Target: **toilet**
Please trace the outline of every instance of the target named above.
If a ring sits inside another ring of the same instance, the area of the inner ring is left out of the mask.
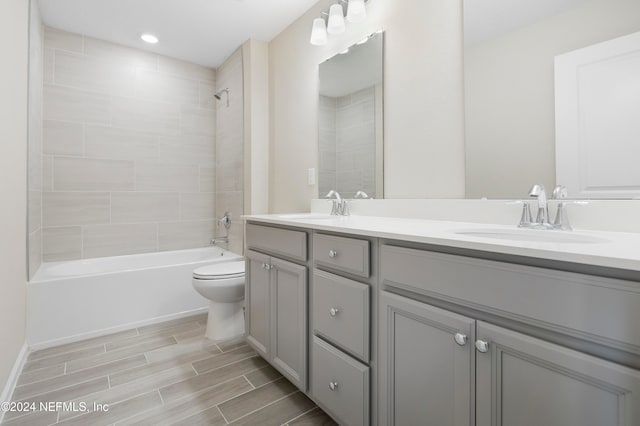
[[[244,334],[244,299],[245,265],[244,259],[235,261],[221,262],[194,269],[192,282],[193,286],[198,293],[210,301],[207,326],[205,335],[209,339],[215,341],[227,340]]]

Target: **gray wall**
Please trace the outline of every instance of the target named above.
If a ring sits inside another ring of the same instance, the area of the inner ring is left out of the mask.
[[[44,74],[43,171],[43,260],[52,261],[190,248],[207,245],[214,232],[216,103],[214,99],[216,75],[212,69],[74,34],[46,28],[44,40],[45,69]]]
[[[1,343],[0,356],[0,401],[8,401],[10,396],[7,391],[11,390],[11,373],[21,348],[25,349],[26,282],[27,278],[26,234],[27,224],[27,136],[28,46],[29,2],[22,0],[3,0],[0,4],[0,49],[3,53],[3,63],[0,69],[0,168],[0,193],[2,197],[2,207],[0,211],[0,268],[2,275],[0,282],[0,339]]]

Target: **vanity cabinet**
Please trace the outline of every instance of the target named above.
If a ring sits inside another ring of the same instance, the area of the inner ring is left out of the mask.
[[[474,347],[475,337],[475,320],[390,293],[383,292],[380,299],[380,346],[380,411],[379,424],[415,426],[419,425],[440,426],[468,426],[473,424],[475,405],[474,395],[475,373]]]
[[[434,252],[407,247],[382,245],[380,258],[381,280],[384,287],[380,300],[380,365],[379,422],[386,425],[481,426],[509,425],[536,426],[630,426],[640,424],[640,371],[549,341],[570,342],[572,332],[593,340],[604,339],[607,328],[630,316],[630,312],[613,312],[609,304],[613,299],[618,307],[633,303],[638,288],[634,283]],[[591,306],[592,299],[601,303],[581,316],[571,312],[581,306]],[[626,339],[632,341],[636,332],[627,326]],[[548,312],[552,306],[563,307],[566,312]],[[593,320],[608,316],[604,325]],[[532,334],[545,335],[549,340],[534,338]],[[609,334],[623,335],[621,330],[611,330]]]
[[[313,259],[312,288],[310,300],[311,314],[310,369],[310,394],[319,405],[342,425],[353,426],[364,426],[373,424],[371,410],[371,383],[375,383],[375,360],[371,350],[372,335],[371,306],[376,287],[371,271],[372,243],[365,239],[317,233],[313,234]]]
[[[308,268],[305,262],[296,263],[269,254],[274,253],[291,258],[306,259],[306,249],[307,233],[300,231],[252,225],[247,225],[246,275],[245,296],[245,304],[247,308],[246,323],[246,338],[248,343],[288,379],[304,392],[307,388],[307,316]],[[273,244],[265,243],[264,235],[270,239],[275,238]],[[256,251],[250,247],[258,248],[264,252]]]

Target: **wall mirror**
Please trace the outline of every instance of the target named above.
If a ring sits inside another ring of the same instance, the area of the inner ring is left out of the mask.
[[[567,185],[566,178],[556,174],[557,156],[556,131],[556,103],[567,98],[563,90],[556,90],[554,61],[556,57],[614,40],[640,31],[640,3],[636,0],[464,0],[464,22],[466,195],[470,198],[523,198],[532,184],[541,183],[552,189],[557,183]],[[632,125],[626,132],[606,131],[586,136],[587,142],[570,160],[587,160],[578,165],[586,180],[593,179],[601,186],[624,187],[640,190],[640,170],[636,165],[638,149],[637,136],[640,127],[636,124],[635,139]],[[625,116],[627,124],[640,122],[640,72],[629,73],[627,83],[613,84],[615,79],[588,77],[606,84],[606,90],[588,88],[590,93],[607,96],[617,90],[625,96],[633,97],[627,108],[621,108],[610,118],[615,121]],[[572,197],[589,198],[631,198],[634,191],[620,191],[617,197],[614,189],[613,195],[598,191],[568,194]],[[640,53],[625,57],[632,69],[640,69]],[[585,121],[580,131],[590,131],[591,121]],[[605,111],[600,103],[598,114],[601,119]]]
[[[345,198],[353,198],[358,191],[364,191],[370,198],[383,198],[383,33],[376,33],[361,42],[352,46],[319,65],[319,153],[318,178],[319,196],[323,197],[332,189],[336,190]]]

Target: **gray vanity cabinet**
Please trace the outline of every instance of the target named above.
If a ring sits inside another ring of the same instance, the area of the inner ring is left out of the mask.
[[[264,266],[270,263],[270,257],[265,255],[248,249],[245,254],[246,267],[245,294],[245,303],[246,313],[245,320],[246,338],[249,344],[265,359],[270,359],[270,313],[271,309],[270,298],[270,271]]]
[[[475,320],[386,292],[382,292],[380,300],[380,382],[379,425],[414,426],[422,425],[435,426],[468,426],[474,424],[475,397],[474,393],[475,375]]]
[[[509,425],[528,426],[636,426],[640,424],[640,372],[635,370],[490,324],[478,320],[477,325],[478,341],[488,343],[487,352],[476,352],[477,426]]]
[[[248,343],[261,355],[302,391],[307,391],[308,317],[307,309],[308,301],[307,233],[303,231],[251,224],[247,224],[246,229],[247,238],[245,299],[246,311],[246,338]]]

